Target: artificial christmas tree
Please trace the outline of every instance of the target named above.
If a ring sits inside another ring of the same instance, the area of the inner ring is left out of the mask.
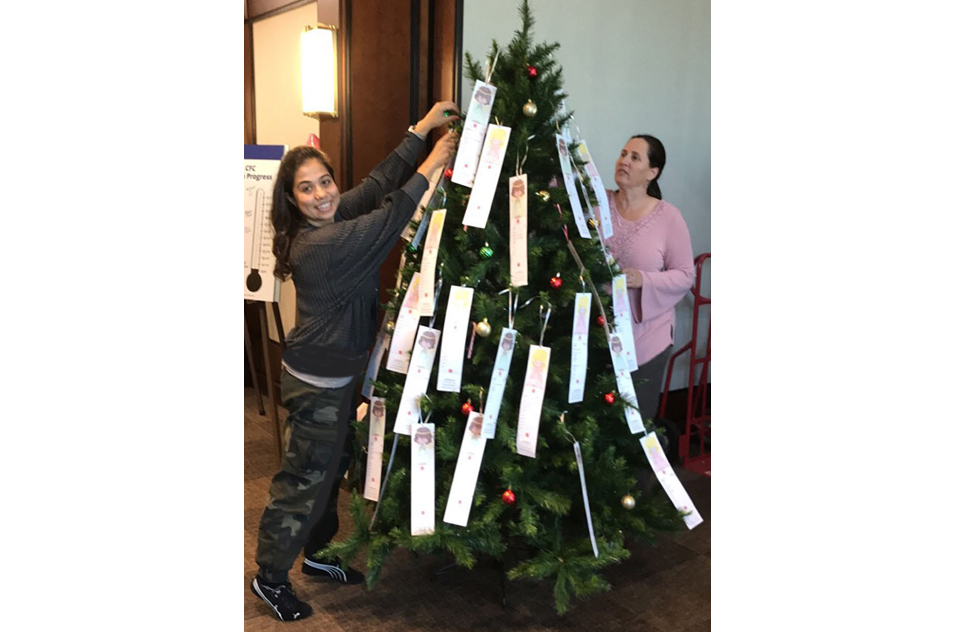
[[[373,424],[356,423],[356,465],[375,469],[355,479],[375,480],[370,491],[352,491],[353,534],[326,551],[347,561],[366,551],[368,586],[376,584],[386,558],[395,548],[452,555],[457,565],[471,569],[481,556],[507,564],[509,578],[531,578],[553,582],[556,609],[566,612],[572,596],[582,597],[610,587],[598,570],[628,558],[627,540],[651,542],[656,530],[680,528],[682,515],[663,494],[639,490],[639,472],[650,468],[640,437],[654,432],[650,410],[639,416],[616,375],[609,344],[616,321],[608,288],[620,271],[603,249],[596,212],[582,213],[574,186],[580,186],[589,210],[600,206],[575,149],[563,133],[571,117],[563,106],[562,70],[552,56],[559,44],[534,44],[531,39],[533,19],[526,0],[520,6],[522,26],[504,50],[493,41],[484,70],[466,53],[467,73],[477,87],[462,132],[458,159],[438,183],[404,256],[400,277],[379,338],[390,342],[389,361],[374,369]],[[567,184],[568,165],[584,180]],[[387,450],[382,452],[382,411]]]

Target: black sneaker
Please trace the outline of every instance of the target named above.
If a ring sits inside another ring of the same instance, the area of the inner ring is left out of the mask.
[[[309,617],[313,612],[312,606],[298,599],[289,583],[280,584],[276,586],[269,586],[261,582],[258,577],[254,577],[251,584],[251,591],[271,606],[280,620],[285,621],[297,621]]]
[[[365,579],[363,574],[349,567],[342,568],[340,558],[335,558],[331,560],[316,561],[307,556],[303,560],[302,572],[307,575],[327,579],[331,579],[346,584],[358,584],[363,583]]]

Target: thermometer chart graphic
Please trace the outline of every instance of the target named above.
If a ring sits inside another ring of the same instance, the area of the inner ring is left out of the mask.
[[[254,292],[258,291],[262,285],[262,279],[259,273],[262,230],[261,226],[264,216],[264,193],[261,189],[256,191],[253,219],[250,259],[252,269],[246,280],[246,286],[249,291]]]
[[[286,147],[279,145],[246,145],[244,154],[244,210],[243,281],[244,299],[249,300],[278,303],[281,284],[274,275],[275,259],[272,251],[274,235],[271,219],[274,181]]]

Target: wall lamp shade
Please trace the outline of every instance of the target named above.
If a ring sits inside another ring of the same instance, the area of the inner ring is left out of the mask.
[[[308,27],[301,35],[301,55],[303,114],[317,119],[326,118],[337,118],[336,105],[337,101],[336,52],[336,27],[320,25],[316,28]]]

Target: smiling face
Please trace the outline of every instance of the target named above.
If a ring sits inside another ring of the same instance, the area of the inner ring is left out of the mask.
[[[334,181],[327,168],[318,159],[310,159],[303,163],[295,173],[293,189],[295,202],[302,215],[311,221],[325,223],[333,221],[340,200],[340,193]]]
[[[631,138],[623,148],[615,166],[614,180],[618,187],[624,189],[631,189],[639,187],[644,187],[658,175],[659,169],[650,166],[648,157],[649,145],[643,138]]]

